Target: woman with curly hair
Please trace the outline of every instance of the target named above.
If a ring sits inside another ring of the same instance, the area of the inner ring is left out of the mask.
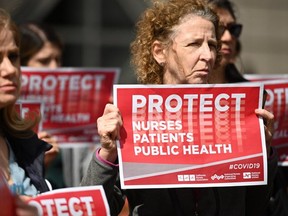
[[[210,75],[220,60],[220,41],[221,35],[218,17],[206,2],[199,0],[172,0],[168,1],[155,1],[151,8],[146,9],[137,24],[136,37],[131,46],[132,60],[139,82],[143,84],[206,84]],[[101,148],[97,149],[91,161],[86,174],[82,180],[81,185],[103,185],[110,207],[111,215],[117,215],[122,207],[126,195],[129,205],[130,215],[169,215],[177,216],[181,215],[222,216],[228,216],[261,215],[261,207],[266,204],[268,197],[258,195],[261,190],[267,193],[271,185],[260,187],[252,186],[250,191],[247,187],[235,187],[228,191],[217,188],[203,188],[133,189],[122,190],[117,183],[118,175],[116,138],[118,139],[123,122],[120,110],[112,104],[107,104],[103,114],[97,121],[97,127],[101,143]],[[273,115],[265,110],[259,109],[254,112],[264,118],[269,122],[273,122]],[[267,129],[267,138],[268,148],[272,129],[270,123]],[[277,158],[271,162],[272,169],[277,163]]]

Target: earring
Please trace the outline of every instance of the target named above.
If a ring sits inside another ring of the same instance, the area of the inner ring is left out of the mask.
[[[165,66],[165,62],[161,62],[160,65],[160,66],[164,67]]]

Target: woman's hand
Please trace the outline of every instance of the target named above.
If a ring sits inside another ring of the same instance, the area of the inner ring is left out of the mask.
[[[266,144],[267,154],[269,157],[270,153],[270,149],[273,136],[274,132],[274,115],[270,112],[264,109],[256,109],[255,112],[257,115],[262,117],[264,121]]]
[[[122,117],[118,108],[112,104],[107,104],[104,110],[104,112],[102,116],[97,119],[97,123],[98,133],[100,137],[101,147],[99,154],[100,157],[113,163],[114,163],[117,158],[117,151],[116,140],[120,138],[120,128],[123,126]]]
[[[45,153],[45,157],[44,162],[46,169],[55,158],[59,152],[59,147],[56,138],[52,136],[48,132],[44,131],[42,131],[38,133],[38,137],[48,143],[52,145],[52,148],[48,151]]]

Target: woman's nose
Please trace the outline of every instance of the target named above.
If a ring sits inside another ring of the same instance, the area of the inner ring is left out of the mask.
[[[205,60],[208,61],[212,59],[212,52],[209,46],[208,47],[208,43],[207,45],[203,45],[201,51],[201,56],[200,58]]]
[[[228,41],[232,40],[232,35],[229,31],[228,29],[225,29],[222,35],[221,40],[222,41]]]
[[[56,59],[52,59],[54,60],[51,60],[48,66],[48,68],[54,69],[58,67],[59,67],[58,61]]]
[[[1,65],[0,63],[1,76],[8,76],[12,74],[16,73],[16,68],[12,63],[8,57],[4,57],[2,60]]]

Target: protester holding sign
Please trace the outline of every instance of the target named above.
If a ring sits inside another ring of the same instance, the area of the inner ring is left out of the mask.
[[[139,81],[144,84],[206,84],[213,69],[220,61],[220,39],[221,35],[218,30],[219,24],[218,17],[208,5],[198,0],[171,0],[166,2],[156,1],[151,8],[146,10],[137,24],[137,31],[136,38],[131,46],[132,56],[132,62],[135,66]],[[101,148],[97,150],[82,181],[82,185],[103,185],[110,207],[111,215],[118,215],[123,205],[123,196],[127,195],[131,215],[219,215],[223,216],[263,215],[263,209],[268,202],[271,185],[270,179],[267,186],[232,187],[229,191],[222,188],[183,188],[130,190],[122,191],[115,183],[118,176],[116,139],[119,139],[120,130],[123,123],[120,111],[115,105],[107,104],[102,117],[97,120],[98,132],[101,138]],[[272,135],[273,115],[264,109],[257,109],[255,113],[263,117],[267,123],[266,131],[267,149],[270,150],[270,142]],[[273,177],[277,161],[275,157],[269,163],[269,177]]]
[[[51,145],[40,139],[37,136],[32,130],[37,123],[38,119],[36,118],[33,122],[31,119],[27,120],[21,118],[15,108],[15,103],[19,96],[21,83],[20,82],[21,73],[20,68],[19,48],[20,44],[19,35],[17,28],[11,19],[8,13],[1,9],[0,12],[0,39],[1,43],[0,52],[1,56],[0,63],[0,144],[0,162],[1,168],[8,183],[10,188],[14,193],[29,196],[34,196],[38,194],[49,190],[44,177],[44,155],[51,147]]]
[[[117,81],[120,71],[118,68],[82,68],[60,67],[59,56],[60,50],[59,40],[55,32],[45,26],[34,23],[28,23],[21,26],[22,43],[20,51],[22,66],[29,66],[27,67],[22,67],[22,78],[21,99],[42,101],[45,105],[43,112],[43,129],[56,137],[60,148],[61,159],[59,155],[48,168],[46,177],[51,182],[53,189],[57,188],[64,187],[64,182],[66,186],[78,186],[87,166],[84,161],[86,157],[94,152],[94,143],[98,138],[95,127],[95,119],[101,116],[106,103],[111,93],[113,83]],[[45,64],[46,60],[55,62],[52,64]],[[64,164],[62,169],[61,161]],[[46,154],[46,158],[50,155]],[[63,181],[62,173],[65,181]]]
[[[28,23],[22,24],[19,26],[21,38],[20,57],[21,66],[25,66],[43,68],[49,68],[53,69],[61,66],[62,62],[62,54],[63,46],[62,41],[54,29],[47,25],[30,22]],[[61,154],[56,138],[46,131],[40,131],[38,134],[39,138],[44,140],[52,145],[53,147],[50,151],[46,152],[45,156],[46,178],[51,184],[53,189],[61,188],[66,187],[63,177],[62,152]]]
[[[19,26],[21,39],[20,58],[21,66],[37,67],[42,68],[56,68],[61,66],[62,52],[63,47],[62,42],[60,38],[53,29],[48,26],[38,24],[30,22]],[[38,135],[41,139],[43,139],[53,145],[52,149],[46,153],[45,160],[46,167],[50,164],[59,152],[58,144],[55,138],[45,131],[41,131]]]

